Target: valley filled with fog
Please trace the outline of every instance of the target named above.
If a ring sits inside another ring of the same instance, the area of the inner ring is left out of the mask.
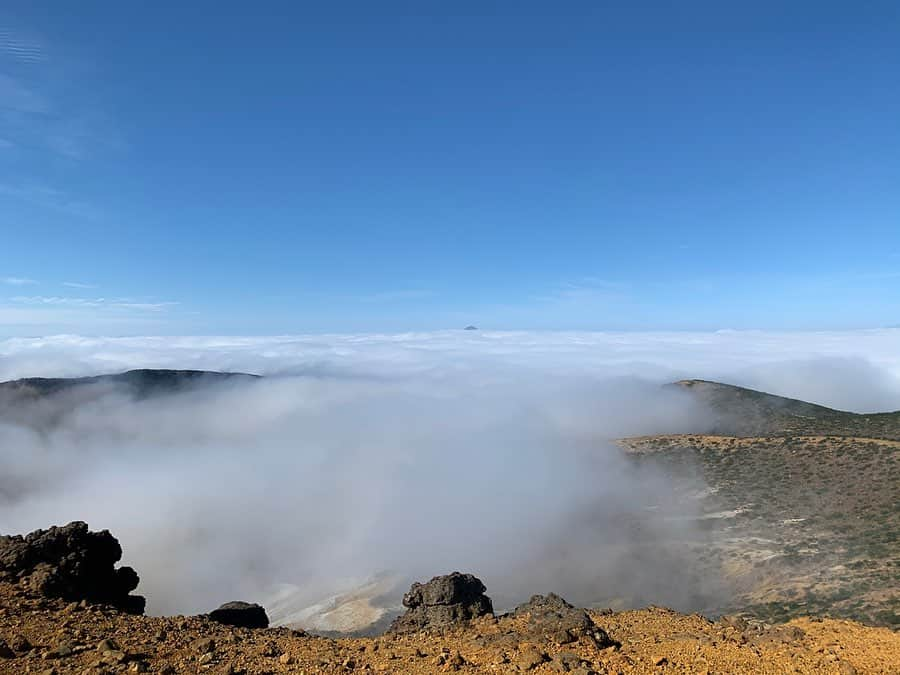
[[[628,461],[613,441],[619,437],[702,430],[709,414],[694,399],[660,385],[685,377],[723,380],[849,410],[900,409],[900,360],[895,349],[900,330],[836,333],[509,333],[448,331],[422,334],[201,338],[96,338],[67,336],[0,341],[0,379],[93,375],[137,368],[181,368],[249,372],[265,377],[139,400],[113,387],[40,402],[41,410],[6,408],[0,423],[0,533],[20,532],[77,519],[114,532],[139,575],[150,614],[200,613],[234,597],[268,602],[285,619],[367,585],[390,607],[412,580],[456,570],[476,572],[488,585],[499,609],[520,602],[533,592],[558,592],[577,604],[652,602],[686,610],[705,609],[728,592],[727,581],[699,576],[678,541],[704,542],[689,505],[675,499],[669,475]]]

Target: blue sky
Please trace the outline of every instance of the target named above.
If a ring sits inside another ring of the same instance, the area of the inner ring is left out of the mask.
[[[0,22],[0,335],[276,333],[427,330],[467,325],[516,329],[705,330],[722,328],[833,329],[897,325],[900,314],[900,3],[623,3],[439,2],[257,3],[227,8],[220,3],[30,2],[5,2]]]

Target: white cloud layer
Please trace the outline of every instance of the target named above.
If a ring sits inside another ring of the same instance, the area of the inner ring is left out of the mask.
[[[667,477],[626,463],[609,440],[624,435],[686,431],[703,422],[704,414],[686,397],[657,385],[676,378],[699,377],[739,382],[847,408],[900,408],[898,329],[847,333],[511,333],[451,331],[421,334],[254,337],[111,338],[68,336],[0,340],[0,377],[87,375],[139,367],[238,370],[274,375],[255,383],[141,402],[113,392],[66,409],[53,429],[36,431],[24,415],[6,409],[0,427],[0,532],[18,532],[78,518],[112,530],[122,541],[128,563],[137,567],[153,613],[200,612],[231,599],[265,600],[275,583],[295,587],[295,609],[314,603],[374,573],[391,572],[407,580],[460,569],[481,574],[501,608],[537,592],[557,591],[579,603],[601,602],[615,594],[690,609],[705,609],[722,590],[717,580],[692,577],[693,566],[669,544],[688,540],[702,548],[705,532],[690,525],[690,505],[675,505]]]
[[[142,367],[234,370],[265,374],[279,373],[365,376],[388,378],[406,377],[418,374],[489,373],[502,369],[575,375],[638,376],[662,381],[691,377],[722,380],[837,407],[861,411],[879,408],[900,408],[900,328],[850,331],[812,332],[719,331],[715,332],[547,332],[443,331],[422,333],[261,336],[147,337],[89,337],[70,335],[0,340],[0,380],[32,376],[70,376],[91,375]]]

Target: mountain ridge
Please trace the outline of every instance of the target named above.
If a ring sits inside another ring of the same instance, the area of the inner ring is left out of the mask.
[[[185,369],[162,369],[140,368],[114,373],[91,376],[60,378],[33,377],[21,378],[0,382],[0,391],[30,392],[36,395],[49,395],[77,387],[99,384],[125,385],[141,392],[153,392],[193,385],[216,383],[231,380],[252,380],[261,379],[259,375],[240,372]]]
[[[712,426],[704,431],[711,434],[744,437],[797,435],[802,436],[833,436],[879,438],[889,440],[900,440],[900,411],[857,413],[835,409],[822,405],[735,385],[700,379],[685,379],[664,386],[687,392],[707,407],[713,418]]]

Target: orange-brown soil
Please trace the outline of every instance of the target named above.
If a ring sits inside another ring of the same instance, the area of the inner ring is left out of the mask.
[[[530,635],[522,618],[483,618],[442,633],[425,633],[364,638],[328,639],[280,628],[253,630],[218,625],[203,617],[146,617],[124,614],[107,608],[66,603],[27,595],[18,586],[0,585],[0,674],[30,673],[96,675],[121,672],[238,674],[259,675],[266,673],[516,673],[692,673],[805,673],[849,675],[853,673],[900,673],[900,634],[847,621],[802,618],[774,627],[746,627],[739,620],[712,622],[698,615],[684,615],[658,608],[592,615],[595,622],[622,646],[599,649],[585,640],[560,646],[551,637]]]

